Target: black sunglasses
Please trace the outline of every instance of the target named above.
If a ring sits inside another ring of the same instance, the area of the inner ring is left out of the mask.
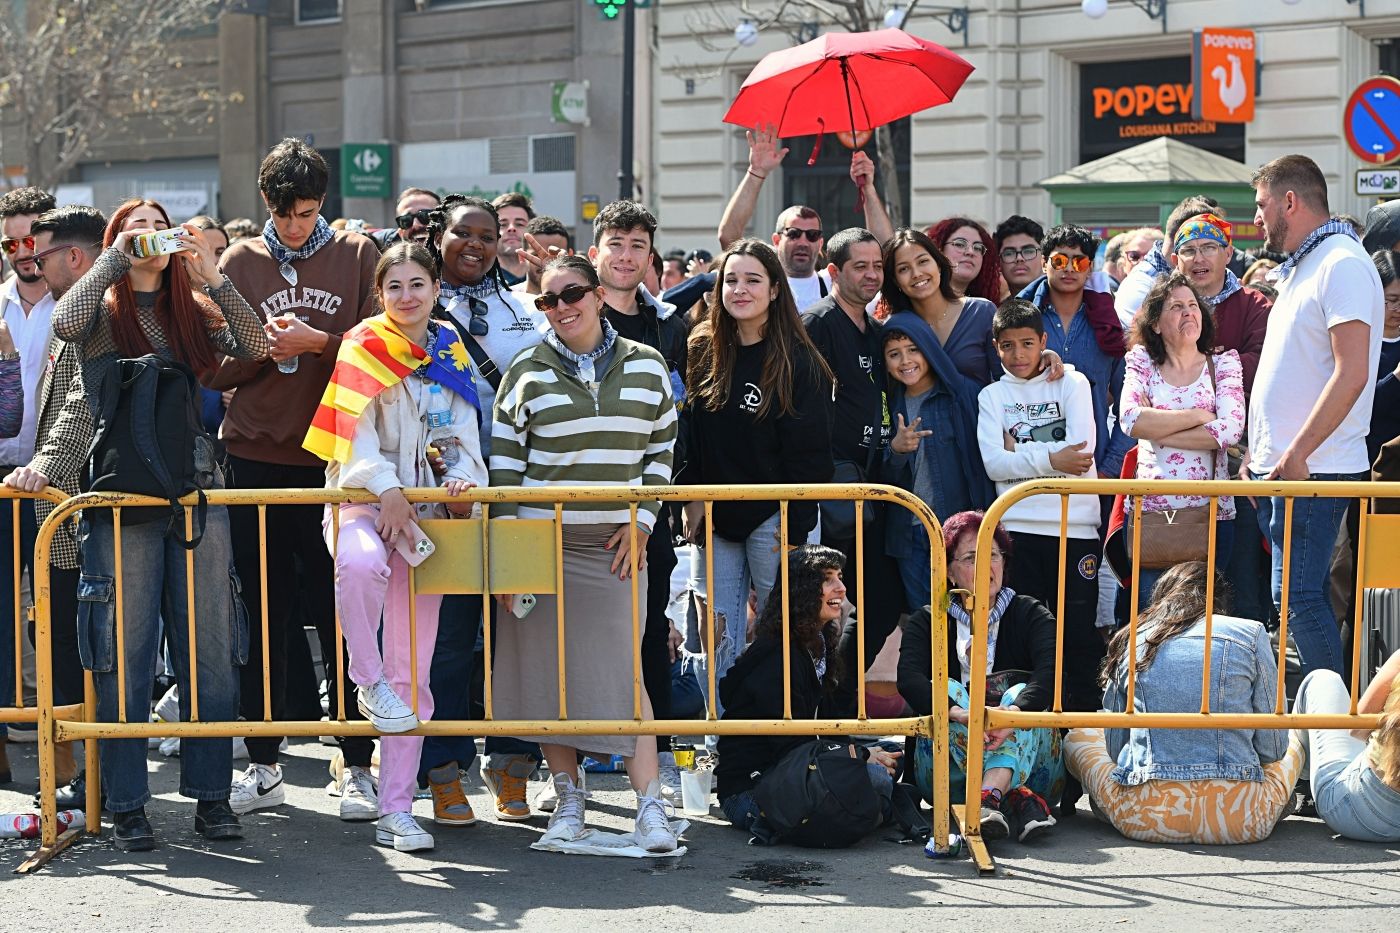
[[[535,306],[542,311],[553,311],[561,302],[568,305],[575,304],[594,291],[593,288],[579,284],[573,284],[564,288],[558,293],[546,292],[539,295],[535,298]]]
[[[789,240],[797,240],[804,237],[811,243],[815,243],[822,239],[823,235],[823,231],[819,229],[815,230],[810,229],[806,230],[795,228],[786,228],[783,232],[784,237]]]
[[[484,300],[471,296],[464,296],[464,300],[468,304],[470,315],[467,324],[468,333],[475,337],[485,337],[489,332],[489,322],[487,318],[489,307]],[[455,299],[448,299],[447,296],[443,296],[447,303],[440,315],[456,324],[456,319],[451,316],[447,310]]]
[[[429,209],[419,209],[419,210],[396,216],[395,219],[396,226],[400,229],[409,229],[416,221],[418,224],[426,227],[429,223],[432,211]]]

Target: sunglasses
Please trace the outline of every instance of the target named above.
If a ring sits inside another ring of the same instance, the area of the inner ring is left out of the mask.
[[[1079,256],[1071,257],[1061,253],[1052,253],[1048,260],[1051,269],[1055,271],[1063,271],[1069,268],[1078,273],[1087,272],[1092,264],[1092,260],[1086,256]]]
[[[80,249],[76,246],[71,244],[61,244],[50,248],[38,253],[34,254],[32,258],[38,271],[42,273],[44,269],[44,264],[46,257],[61,251],[71,249]],[[95,248],[98,244],[94,244],[88,248]]]
[[[1124,250],[1121,255],[1134,263],[1140,262],[1145,255],[1143,252],[1135,250]]]
[[[468,333],[475,337],[485,337],[489,332],[489,322],[487,318],[489,307],[484,300],[469,295],[463,298],[453,297],[449,299],[444,296],[447,303],[444,307],[450,312],[452,307],[465,301],[468,305],[470,313],[470,317],[467,323]],[[444,315],[455,323],[449,312]]]
[[[821,229],[813,230],[809,229],[805,230],[796,228],[786,228],[783,232],[783,236],[790,241],[796,241],[804,236],[810,243],[815,243],[821,240],[824,235]]]
[[[0,239],[0,249],[3,249],[5,254],[12,256],[16,253],[21,245],[28,250],[33,251],[35,246],[35,237],[31,235],[27,235],[21,237]]]
[[[985,246],[981,241],[971,242],[963,238],[958,238],[947,241],[947,246],[958,250],[964,252],[970,251],[978,255],[984,255],[987,251]]]
[[[535,298],[535,307],[543,312],[553,311],[561,303],[572,306],[594,291],[592,287],[577,284],[573,284],[566,287],[556,294],[552,292],[544,292]]]
[[[1005,262],[1012,262],[1018,260],[1031,260],[1040,254],[1040,248],[1035,245],[1027,245],[1018,249],[1010,247],[1003,248],[1000,253],[1000,258]]]
[[[429,223],[432,211],[429,209],[419,209],[419,210],[396,216],[395,219],[396,226],[400,229],[410,229],[415,223],[426,227]]]

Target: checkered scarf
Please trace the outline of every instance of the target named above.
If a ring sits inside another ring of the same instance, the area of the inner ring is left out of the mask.
[[[1280,284],[1284,283],[1299,263],[1325,239],[1334,235],[1343,235],[1359,241],[1356,232],[1348,222],[1329,219],[1310,234],[1302,243],[1271,276],[1274,281]]]
[[[332,240],[334,232],[322,216],[318,215],[315,227],[305,243],[298,250],[292,250],[281,243],[271,217],[265,224],[262,235],[271,255],[278,263],[280,273],[289,284],[295,286],[298,280],[297,273],[291,261],[308,258]]]

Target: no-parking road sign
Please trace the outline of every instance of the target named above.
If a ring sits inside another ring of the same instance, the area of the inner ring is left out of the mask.
[[[1385,164],[1400,159],[1400,81],[1388,76],[1377,76],[1362,82],[1349,98],[1344,114],[1344,133],[1351,150],[1362,159],[1371,164]]]

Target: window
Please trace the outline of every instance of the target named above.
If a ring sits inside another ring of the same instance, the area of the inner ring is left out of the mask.
[[[342,17],[342,0],[296,0],[295,4],[296,24],[316,24],[337,21]]]
[[[856,211],[856,191],[849,174],[852,152],[838,141],[835,132],[823,135],[815,165],[806,164],[818,139],[814,135],[782,140],[791,149],[783,164],[783,206],[802,204],[814,208],[821,216],[825,233],[828,237],[847,227],[864,224],[863,216]],[[904,222],[908,223],[910,207],[910,118],[904,118],[891,124],[900,192],[905,214]],[[880,161],[873,133],[864,150],[878,166]],[[883,178],[878,181],[883,191]]]

